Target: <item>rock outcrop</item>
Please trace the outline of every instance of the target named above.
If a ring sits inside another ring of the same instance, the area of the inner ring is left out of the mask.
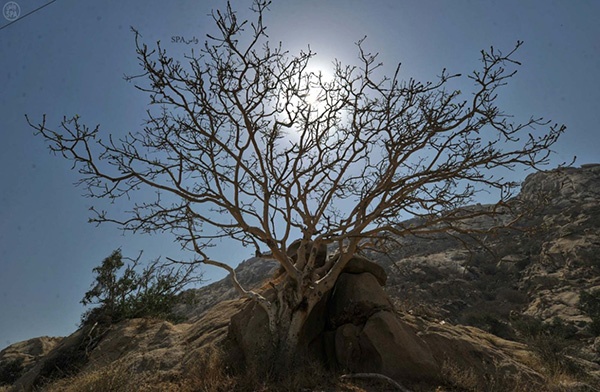
[[[367,271],[372,268],[366,268],[362,271],[352,268],[353,273],[342,273],[333,291],[327,311],[328,325],[325,341],[329,362],[355,373],[380,373],[397,380],[427,378],[431,381],[433,375],[440,374],[441,366],[435,360],[429,347],[417,334],[415,330],[403,321],[394,311],[390,300],[376,277]],[[370,265],[363,258],[362,265]]]
[[[126,320],[112,326],[103,332],[100,341],[92,342],[89,328],[82,328],[71,335],[56,341],[51,349],[37,359],[13,385],[11,391],[32,391],[44,385],[49,380],[80,374],[92,374],[108,368],[126,369],[125,373],[131,377],[135,374],[134,384],[138,379],[153,385],[143,390],[178,390],[173,381],[192,371],[199,371],[195,367],[197,360],[217,342],[223,340],[226,335],[231,316],[241,309],[243,300],[223,301],[204,313],[203,317],[193,323],[173,324],[167,321],[140,319]],[[136,390],[142,390],[142,386],[138,385]],[[14,346],[10,346],[10,351],[14,350]]]
[[[590,313],[600,302],[590,304],[587,309],[581,303],[581,293],[600,293],[600,169],[600,165],[586,165],[580,168],[564,168],[532,174],[524,182],[520,194],[508,204],[524,215],[514,230],[501,230],[476,239],[481,241],[476,243],[466,236],[461,239],[470,244],[469,248],[447,236],[439,235],[423,238],[405,238],[398,240],[405,246],[393,248],[384,255],[375,253],[368,255],[385,268],[390,277],[386,289],[398,308],[431,321],[475,326],[501,337],[525,342],[546,361],[555,362],[565,371],[570,368],[592,379],[591,383],[600,385],[600,352],[596,343],[598,339],[591,328],[595,320],[600,320],[600,312]],[[483,229],[489,228],[492,222],[483,220],[472,223]]]
[[[183,293],[184,301],[177,306],[176,312],[187,319],[192,320],[198,320],[207,311],[220,302],[231,300],[239,298],[239,294],[233,286],[229,277],[226,277],[218,281],[209,285],[196,289],[192,289]],[[270,259],[254,257],[244,261],[235,269],[239,280],[243,287],[256,287],[262,285],[262,283],[272,277],[279,267],[279,264]]]
[[[381,284],[387,280],[379,266],[363,258],[357,258],[350,263],[351,267],[343,271],[331,292],[323,302],[323,307],[316,307],[312,318],[322,322],[306,322],[310,332],[305,332],[307,346],[312,348],[311,354],[331,367],[344,369],[352,373],[377,373],[399,380],[425,381],[429,383],[441,382],[444,370],[450,363],[457,369],[467,369],[472,371],[478,385],[486,385],[487,375],[501,372],[508,378],[526,380],[529,385],[541,384],[542,376],[524,364],[533,357],[524,345],[504,340],[474,328],[463,328],[430,322],[398,314]],[[246,362],[258,364],[269,362],[269,358],[265,356],[269,349],[270,340],[267,314],[252,301],[248,301],[243,309],[232,317],[229,333],[231,344]]]
[[[596,302],[583,306],[581,299],[585,292],[590,302],[600,297],[600,165],[587,165],[579,169],[567,168],[533,174],[524,181],[521,194],[509,203],[514,209],[525,213],[516,230],[498,230],[477,238],[461,237],[462,242],[445,235],[397,238],[383,253],[368,252],[349,263],[336,285],[310,316],[302,338],[311,353],[330,365],[347,371],[381,373],[400,381],[411,380],[472,390],[517,390],[523,385],[544,390],[543,383],[549,374],[568,374],[556,390],[593,390],[600,385],[600,338],[592,327],[594,322],[600,323],[600,313],[594,314]],[[23,365],[13,391],[29,390],[43,383],[45,374],[71,357],[81,359],[73,374],[91,374],[113,366],[120,366],[153,384],[144,390],[177,390],[177,382],[198,372],[194,365],[210,347],[234,345],[241,358],[259,361],[269,339],[265,313],[250,301],[239,299],[227,278],[212,285],[185,294],[193,305],[181,305],[178,310],[188,321],[178,324],[155,320],[129,320],[112,326],[93,342],[89,341],[89,331],[81,330],[64,339],[40,338],[16,344],[0,352],[0,367],[15,360]],[[245,287],[261,287],[277,269],[277,265],[264,259],[254,258],[239,265],[238,274]],[[478,219],[471,222],[473,227],[487,229],[494,220]],[[535,207],[534,213],[526,214],[523,207]],[[513,382],[498,387],[499,378]],[[480,205],[468,208],[488,208]]]
[[[0,367],[2,376],[0,380],[0,385],[14,382],[31,369],[38,363],[40,359],[44,357],[56,347],[63,339],[59,337],[40,337],[31,339],[11,345],[0,352]]]

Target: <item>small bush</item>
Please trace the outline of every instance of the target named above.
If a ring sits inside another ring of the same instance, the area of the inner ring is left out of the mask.
[[[497,298],[501,301],[506,301],[512,304],[522,305],[528,303],[528,298],[527,294],[522,291],[514,289],[507,287],[498,290]]]
[[[573,325],[564,322],[560,319],[556,318],[550,323],[545,323],[540,319],[532,317],[523,316],[512,323],[514,329],[519,332],[525,342],[535,352],[551,374],[557,374],[566,371],[571,374],[576,374],[578,370],[575,364],[565,354],[566,349],[574,343],[575,335],[577,331]]]
[[[126,319],[146,317],[165,319],[172,321],[180,321],[172,312],[173,306],[177,303],[179,294],[184,286],[190,283],[198,281],[202,278],[195,275],[195,266],[178,267],[162,264],[157,260],[151,263],[140,272],[138,272],[139,259],[126,259],[131,262],[126,265],[120,249],[117,249],[98,266],[92,270],[96,275],[96,282],[80,302],[85,305],[97,304],[101,306],[88,310],[82,317],[82,325],[97,323],[104,325],[109,325]],[[124,271],[120,272],[124,266]]]

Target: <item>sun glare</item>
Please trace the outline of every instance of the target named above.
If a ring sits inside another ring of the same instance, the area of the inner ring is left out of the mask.
[[[326,106],[323,97],[324,92],[321,86],[319,86],[319,77],[322,84],[327,84],[332,82],[334,78],[332,67],[332,65],[317,61],[313,59],[305,71],[307,74],[311,74],[312,85],[309,90],[307,98],[307,102],[316,109],[322,109]]]
[[[309,80],[308,90],[304,90],[300,93],[305,94],[301,99],[299,96],[285,98],[285,105],[302,111],[304,115],[313,119],[322,114],[327,110],[328,105],[325,88],[335,80],[334,64],[323,61],[319,61],[314,58],[312,58],[302,74],[303,82],[303,89],[307,87],[305,83]],[[286,137],[292,141],[297,141],[300,130],[286,132]],[[331,104],[331,95],[329,98],[329,104]]]

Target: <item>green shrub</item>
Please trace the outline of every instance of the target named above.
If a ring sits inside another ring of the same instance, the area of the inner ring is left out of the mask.
[[[160,264],[158,260],[154,261],[138,272],[139,259],[126,259],[130,262],[126,264],[120,250],[118,248],[97,267],[92,270],[96,275],[95,282],[80,303],[85,305],[98,304],[98,307],[88,310],[82,317],[82,325],[97,323],[107,325],[127,319],[145,317],[166,319],[177,322],[177,318],[172,312],[173,306],[177,303],[179,294],[185,285],[200,280],[200,277],[195,275],[195,265],[177,266]]]

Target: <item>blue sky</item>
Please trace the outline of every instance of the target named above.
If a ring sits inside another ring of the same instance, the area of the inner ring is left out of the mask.
[[[101,1],[58,0],[6,27],[8,20],[0,18],[0,349],[14,342],[42,335],[63,336],[75,331],[83,307],[78,303],[93,280],[92,269],[119,246],[127,256],[144,250],[144,259],[185,256],[168,236],[123,236],[117,227],[88,225],[89,207],[98,204],[118,213],[123,206],[102,204],[82,197],[83,190],[72,186],[78,178],[69,163],[50,154],[41,138],[34,136],[23,115],[28,114],[35,122],[45,113],[51,126],[58,125],[63,116],[79,115],[89,126],[101,125],[102,132],[118,134],[140,128],[149,99],[122,78],[139,70],[130,25],[138,29],[148,45],[160,40],[175,58],[203,44],[206,32],[214,29],[208,12],[225,1],[159,0]],[[598,152],[600,115],[600,24],[596,21],[600,11],[599,1],[502,0],[275,0],[266,19],[270,38],[295,52],[309,45],[317,53],[316,66],[327,67],[334,58],[355,64],[356,54],[354,42],[367,35],[366,48],[380,54],[380,58],[390,69],[402,61],[402,75],[422,80],[432,80],[444,67],[453,73],[468,73],[478,67],[479,51],[494,46],[508,52],[518,39],[526,42],[515,57],[524,64],[501,97],[502,108],[520,121],[535,115],[568,125],[568,132],[557,145],[552,167],[577,155],[577,164],[600,161]],[[219,258],[234,265],[251,256],[251,251],[223,245]],[[23,16],[49,1],[18,0]],[[217,280],[224,274],[207,266],[204,277]],[[232,0],[233,6],[246,14],[249,0]],[[184,36],[190,43],[173,43],[173,36]],[[516,173],[515,180],[522,180],[527,173]]]

